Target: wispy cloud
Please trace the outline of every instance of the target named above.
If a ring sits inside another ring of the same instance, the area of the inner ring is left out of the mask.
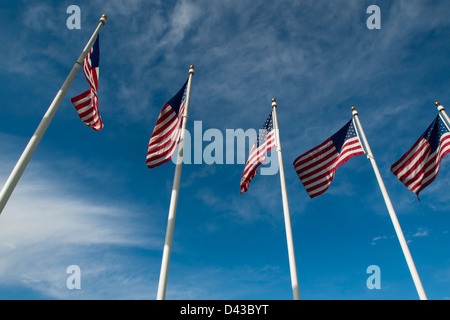
[[[416,237],[424,237],[428,236],[429,233],[427,229],[421,228],[416,232],[416,233],[411,236]]]
[[[310,200],[292,167],[293,160],[337,131],[351,117],[350,106],[356,105],[368,139],[399,216],[404,212],[413,215],[423,208],[439,214],[446,212],[448,197],[444,191],[449,171],[444,158],[438,179],[423,192],[421,204],[389,171],[389,166],[409,148],[432,120],[434,98],[446,95],[448,80],[435,78],[446,68],[444,35],[449,25],[446,15],[437,13],[449,11],[450,3],[440,0],[429,4],[419,0],[382,2],[382,30],[366,29],[366,9],[371,1],[235,1],[181,0],[159,1],[132,0],[131,1],[81,1],[82,30],[68,30],[65,26],[67,5],[45,2],[22,3],[19,10],[5,20],[0,40],[9,45],[0,54],[4,66],[0,73],[5,82],[4,94],[19,125],[5,122],[5,128],[12,128],[27,138],[45,111],[44,107],[52,99],[103,13],[110,17],[101,32],[100,111],[108,129],[94,137],[87,132],[66,130],[63,136],[49,135],[39,150],[48,149],[32,160],[0,219],[0,283],[19,284],[51,297],[119,298],[132,291],[126,298],[153,297],[160,266],[160,256],[173,173],[172,162],[147,174],[143,173],[146,145],[161,107],[181,86],[187,77],[189,64],[195,64],[188,129],[192,129],[193,120],[203,120],[204,128],[258,130],[270,110],[272,97],[277,98],[283,153],[293,225],[296,212],[310,214],[310,208],[330,213],[340,209],[346,214],[356,214],[357,208],[346,199],[357,195],[366,209],[386,216],[386,209],[368,161],[355,160],[340,169],[327,195],[314,201]],[[233,231],[277,221],[282,230],[282,210],[279,176],[257,176],[246,195],[238,194],[243,165],[192,165],[183,167],[180,209],[209,216],[208,220],[185,219],[208,236],[220,234],[228,223]],[[190,258],[174,266],[184,278],[168,288],[171,296],[183,298],[211,297],[218,287],[229,297],[253,296],[260,288],[256,282],[264,283],[264,276],[251,283],[241,279],[256,273],[278,280],[278,266],[213,267],[184,264]],[[64,116],[79,121],[67,97],[87,87],[83,75],[79,73],[49,130],[64,126]],[[25,142],[1,144],[0,176],[4,181]],[[69,291],[65,286],[66,266],[79,263],[82,273],[82,292]],[[436,228],[430,225],[412,226],[405,223],[408,240],[428,241]],[[387,245],[397,240],[391,229],[383,229],[365,245]],[[185,253],[190,242],[176,237],[178,253]],[[70,139],[86,145],[73,152]],[[230,281],[229,286],[220,278],[224,273]],[[1,143],[16,138],[0,136]],[[346,203],[340,208],[335,201],[339,199]],[[223,257],[211,262],[223,265]],[[4,107],[5,120],[11,114]],[[155,207],[164,207],[160,215]],[[10,96],[6,91],[17,88]],[[307,243],[315,252],[315,244]],[[204,241],[203,234],[196,240]]]
[[[377,236],[373,238],[371,244],[372,246],[376,245],[379,241],[383,240],[387,240],[388,238],[388,236],[384,235],[385,236]],[[391,238],[393,238],[393,236],[389,237]]]
[[[412,238],[425,237],[429,236],[429,230],[425,228],[420,228],[414,233],[406,232],[404,236],[406,237],[407,243],[411,243],[412,241],[411,237]],[[373,246],[378,244],[382,241],[388,240],[390,239],[394,239],[398,238],[394,235],[389,236],[385,235],[381,235],[383,236],[377,236],[372,239],[371,245]]]
[[[17,285],[29,288],[45,297],[56,298],[81,298],[94,299],[98,298],[115,299],[153,298],[148,290],[148,286],[154,286],[155,277],[143,277],[149,271],[148,266],[143,269],[145,264],[149,264],[151,269],[154,262],[144,253],[161,249],[163,239],[162,231],[155,229],[146,215],[142,215],[140,209],[129,203],[105,201],[95,195],[90,196],[79,191],[78,180],[73,179],[71,185],[61,185],[48,166],[35,160],[23,176],[0,217],[0,253],[2,257],[0,264],[0,283],[7,285]],[[71,264],[79,265],[81,269],[82,289],[78,291],[71,291],[66,286],[67,273],[66,268]],[[3,155],[0,162],[2,181],[6,181],[8,164]],[[134,251],[142,251],[140,257],[131,257]],[[121,287],[130,289],[123,291],[112,290]]]

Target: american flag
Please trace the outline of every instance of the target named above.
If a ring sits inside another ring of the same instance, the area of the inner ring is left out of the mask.
[[[150,168],[156,167],[170,160],[174,153],[178,144],[180,136],[183,119],[183,115],[185,108],[186,92],[188,81],[188,79],[175,96],[164,105],[157,120],[155,127],[150,139],[148,149],[146,160],[146,164]]]
[[[401,157],[398,161],[391,166],[391,171],[405,186],[419,197],[419,193],[435,179],[439,170],[441,159],[450,152],[450,136],[449,129],[446,125],[440,114],[438,114],[432,123],[406,154]]]
[[[338,167],[354,156],[361,155],[365,153],[358,135],[357,135],[352,118],[345,126],[332,136],[316,147],[297,158],[294,162],[294,166],[297,173],[309,196],[313,198],[325,192],[329,187],[334,177],[336,171]]]
[[[103,123],[100,116],[98,108],[98,96],[97,96],[99,72],[99,37],[97,37],[95,43],[83,62],[83,71],[90,87],[90,89],[83,93],[71,99],[70,99],[77,111],[81,120],[88,126],[97,131],[101,130],[103,127]]]
[[[259,165],[265,162],[267,152],[272,149],[276,146],[275,137],[275,131],[273,125],[272,113],[271,112],[266,121],[262,127],[259,131],[259,135],[257,139],[250,152],[243,174],[241,178],[240,189],[240,193],[242,194],[248,190],[250,182],[254,178],[257,173],[257,169]]]

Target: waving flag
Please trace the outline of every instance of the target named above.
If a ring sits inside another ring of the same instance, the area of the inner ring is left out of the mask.
[[[365,153],[358,135],[357,135],[352,119],[342,128],[338,132],[316,147],[297,158],[294,162],[294,166],[297,173],[309,196],[313,198],[325,192],[329,187],[334,177],[337,168],[348,160],[354,156],[361,155]]]
[[[97,96],[99,72],[99,38],[98,36],[91,50],[88,54],[83,62],[83,71],[91,89],[75,97],[70,100],[75,107],[81,120],[88,126],[97,131],[101,130],[103,127],[103,123],[100,116],[98,108],[98,96]]]
[[[148,149],[146,160],[146,164],[150,168],[156,167],[170,160],[175,151],[179,141],[185,107],[186,91],[188,80],[185,83],[175,96],[164,105],[157,120],[155,127],[150,139]]]
[[[272,112],[271,112],[266,121],[260,130],[257,140],[253,146],[250,152],[243,174],[241,178],[240,189],[240,193],[242,194],[248,190],[249,184],[254,177],[257,173],[257,169],[259,165],[265,162],[267,152],[275,147],[276,144],[275,139],[275,132],[273,126]]]
[[[432,123],[406,154],[401,157],[398,161],[391,166],[391,171],[405,186],[419,197],[419,192],[434,181],[438,173],[441,160],[444,156],[450,152],[450,136],[449,129],[446,125],[440,114],[438,114]]]

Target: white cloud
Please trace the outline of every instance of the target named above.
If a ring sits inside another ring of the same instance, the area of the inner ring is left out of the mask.
[[[425,237],[429,235],[429,230],[424,228],[419,228],[417,232],[416,232],[411,235],[409,233],[405,233],[405,237],[407,241],[407,243],[411,243],[412,241],[413,240],[407,238],[414,237]],[[398,238],[394,235],[388,236],[384,235],[382,236],[377,236],[372,239],[371,245],[373,246],[377,245],[380,241],[382,241],[390,239],[394,239]]]
[[[73,191],[78,189],[77,182],[73,180],[73,185],[62,185],[53,177],[47,166],[34,161],[25,172],[0,217],[0,283],[11,286],[23,286],[40,293],[45,297],[61,299],[136,299],[152,299],[152,292],[147,288],[155,286],[156,276],[147,277],[153,266],[159,269],[159,262],[152,260],[151,255],[147,256],[143,253],[158,250],[162,247],[163,235],[149,224],[150,220],[133,205],[125,203],[105,201],[95,196],[82,195]],[[77,291],[69,290],[66,286],[67,277],[66,268],[71,264],[79,265],[81,270],[82,289]],[[5,168],[11,166],[1,159],[1,168],[0,175],[6,180]],[[140,250],[142,255],[135,256],[131,253]],[[125,290],[114,290],[119,287]]]
[[[413,237],[423,237],[428,236],[429,233],[427,229],[420,228],[414,235],[413,233]]]
[[[173,45],[180,43],[183,39],[186,32],[198,15],[200,10],[196,5],[191,2],[184,0],[180,0],[175,6],[172,14],[170,20],[170,30],[165,38],[170,39]]]
[[[54,19],[56,9],[47,3],[39,2],[41,3],[30,3],[23,15],[24,17],[23,22],[26,28],[35,29],[33,30],[49,32],[53,33],[59,30],[59,26],[57,24],[56,19]],[[61,9],[61,13],[63,12]]]
[[[385,240],[389,238],[386,236],[376,236],[378,237],[374,237],[372,240],[371,245],[376,245],[379,240]]]

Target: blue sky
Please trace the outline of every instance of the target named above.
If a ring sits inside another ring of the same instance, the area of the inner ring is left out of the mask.
[[[105,128],[97,133],[83,124],[68,99],[86,90],[88,85],[80,70],[0,218],[0,299],[155,299],[157,289],[175,165],[171,161],[153,170],[144,165],[148,142],[160,110],[186,80],[190,64],[195,66],[187,128],[193,134],[194,121],[202,121],[202,130],[217,129],[225,135],[226,129],[260,129],[271,109],[271,98],[276,97],[301,299],[417,299],[418,296],[369,161],[363,156],[356,157],[340,167],[328,192],[310,200],[292,166],[294,159],[332,135],[351,118],[351,106],[355,106],[390,196],[428,299],[450,299],[450,225],[448,185],[450,178],[449,159],[443,161],[437,179],[421,193],[421,202],[391,174],[388,168],[406,152],[431,123],[437,112],[434,101],[450,106],[449,79],[449,1],[323,1],[180,1],[130,1],[1,1],[0,6],[0,39],[2,43],[0,77],[0,180],[3,184],[93,31],[102,13],[110,17],[101,32],[99,107]],[[245,195],[238,194],[244,164],[203,164],[183,165],[166,299],[292,299],[279,175],[256,176]],[[366,8],[374,4],[381,8],[381,30],[368,30]],[[69,30],[66,25],[68,5],[81,7],[81,30]],[[81,290],[68,290],[66,268],[77,264],[81,271]],[[366,269],[373,264],[381,268],[381,289],[368,290]],[[211,142],[203,141],[203,149]]]

